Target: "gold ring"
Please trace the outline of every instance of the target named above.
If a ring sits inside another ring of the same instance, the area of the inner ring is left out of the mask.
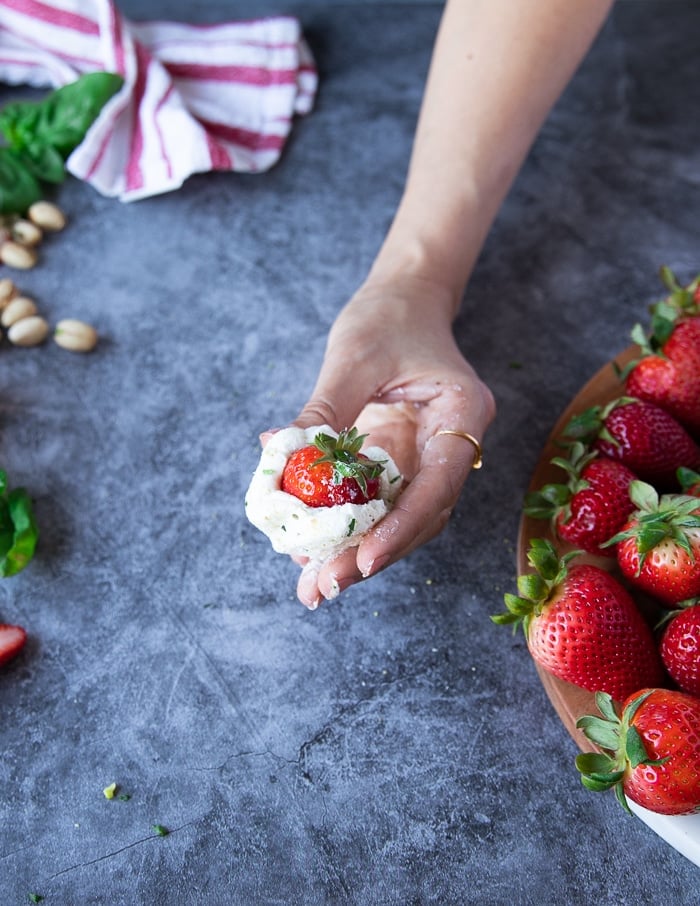
[[[472,469],[477,470],[482,468],[483,462],[482,448],[478,440],[472,435],[466,432],[448,429],[444,429],[437,432],[434,436],[447,435],[457,436],[466,440],[472,444],[475,450],[475,456],[472,465]]]

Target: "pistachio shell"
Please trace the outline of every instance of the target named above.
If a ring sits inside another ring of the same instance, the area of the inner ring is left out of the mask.
[[[14,323],[10,328],[8,332],[8,338],[15,345],[27,347],[38,345],[46,339],[49,331],[49,326],[47,321],[43,318],[39,316],[31,316],[20,320]]]
[[[43,234],[41,228],[29,220],[23,219],[19,219],[12,225],[11,232],[12,239],[22,245],[29,246],[34,246],[39,244],[43,238]]]
[[[12,325],[20,320],[33,316],[37,313],[37,307],[33,300],[25,296],[17,296],[9,302],[0,315],[0,322],[3,326],[8,328]]]
[[[0,260],[9,267],[20,269],[28,269],[33,267],[37,264],[38,256],[36,250],[31,247],[26,246],[11,240],[3,242],[0,246]]]
[[[13,281],[9,278],[0,278],[0,310],[3,310],[7,305],[18,293],[17,289]]]
[[[82,321],[75,319],[63,319],[56,324],[54,335],[55,342],[63,348],[78,352],[87,352],[93,350],[98,341],[98,334],[94,327]]]
[[[64,214],[57,206],[50,202],[41,200],[32,204],[28,210],[27,215],[30,221],[38,227],[44,230],[53,232],[62,230],[66,224],[66,219]]]

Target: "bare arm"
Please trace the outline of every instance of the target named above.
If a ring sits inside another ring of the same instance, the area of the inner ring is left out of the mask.
[[[583,58],[612,6],[612,0],[448,0],[438,33],[417,130],[405,192],[393,224],[370,275],[372,279],[388,279],[397,273],[416,272],[426,279],[448,285],[459,298],[499,208],[545,118]]]
[[[545,117],[585,54],[612,4],[612,0],[448,0],[437,38],[405,188],[396,216],[365,283],[340,313],[330,332],[325,357],[313,394],[295,422],[304,427],[327,422],[338,429],[355,424],[371,433],[371,440],[390,451],[409,481],[395,508],[354,548],[320,567],[305,565],[298,584],[299,599],[310,607],[392,563],[435,536],[445,526],[476,456],[472,444],[448,431],[467,432],[480,440],[495,414],[494,398],[458,349],[452,333],[452,321],[460,305],[465,286],[491,224]]]

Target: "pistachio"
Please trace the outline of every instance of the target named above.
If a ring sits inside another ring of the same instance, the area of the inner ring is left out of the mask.
[[[63,319],[56,324],[54,335],[55,342],[63,348],[78,352],[87,352],[93,350],[98,341],[98,334],[94,327],[82,321],[75,319]]]
[[[36,202],[29,207],[27,215],[30,221],[38,227],[44,230],[53,232],[62,230],[66,224],[66,219],[64,214],[57,206],[50,202],[42,200]]]
[[[38,257],[36,249],[21,244],[11,240],[3,242],[0,246],[0,261],[10,267],[21,269],[28,269],[33,267],[37,264]]]
[[[13,281],[9,278],[0,278],[0,311],[4,309],[7,305],[18,293],[17,289]]]
[[[20,320],[33,316],[37,313],[37,307],[33,300],[25,296],[17,296],[9,302],[0,315],[0,322],[2,326],[8,328]]]
[[[47,337],[49,330],[48,322],[42,317],[36,315],[21,319],[13,324],[8,331],[8,338],[15,345],[28,347],[37,345],[43,342]]]
[[[36,246],[41,242],[43,235],[41,228],[32,222],[28,220],[20,218],[12,225],[11,234],[13,240],[22,245],[29,246]]]

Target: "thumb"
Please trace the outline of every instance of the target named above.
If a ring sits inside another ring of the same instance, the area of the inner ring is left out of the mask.
[[[305,428],[326,423],[338,431],[353,426],[361,412],[373,396],[374,391],[367,386],[366,373],[363,368],[345,357],[335,360],[326,358],[323,364],[312,394],[292,424]]]

